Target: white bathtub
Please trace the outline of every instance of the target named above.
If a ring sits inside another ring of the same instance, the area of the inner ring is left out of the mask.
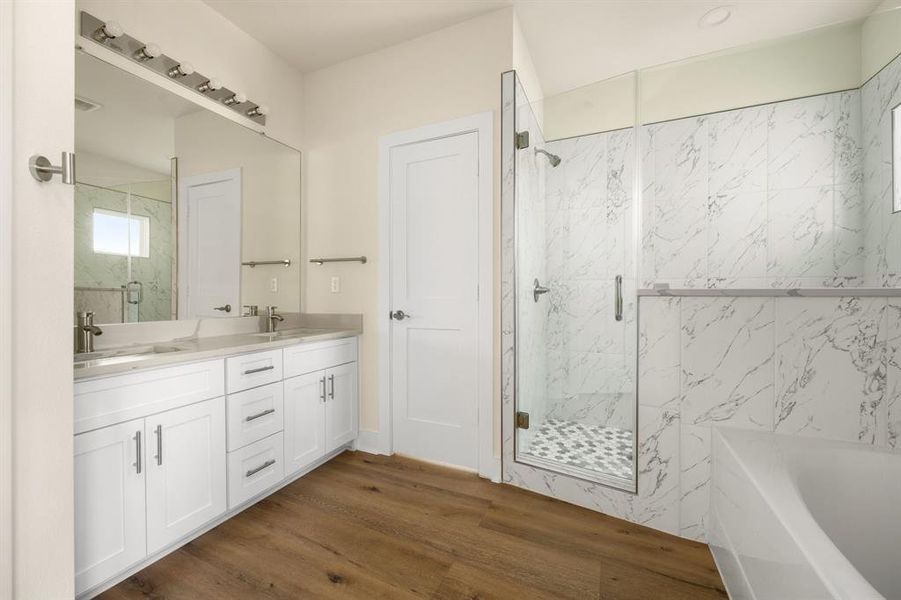
[[[877,598],[901,599],[901,455],[857,444],[725,429],[714,431],[708,535],[712,550],[732,599],[781,600],[815,598],[835,598],[858,600]]]

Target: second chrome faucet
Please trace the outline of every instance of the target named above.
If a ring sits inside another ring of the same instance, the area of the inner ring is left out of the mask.
[[[284,321],[284,317],[280,315],[276,312],[277,306],[267,306],[266,325],[267,329],[266,330],[267,333],[273,333],[276,331],[277,323]]]

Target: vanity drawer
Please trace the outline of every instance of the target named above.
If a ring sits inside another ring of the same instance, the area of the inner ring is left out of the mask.
[[[279,432],[236,451],[228,452],[228,507],[232,509],[256,495],[281,482],[284,477],[284,448],[283,433]]]
[[[232,393],[282,380],[282,350],[277,350],[268,351],[226,358],[227,392]]]
[[[229,452],[235,450],[283,430],[283,382],[271,384],[227,396],[227,443]]]
[[[214,360],[103,378],[76,382],[74,386],[74,400],[75,434],[142,417],[224,395],[224,360]]]
[[[332,341],[305,344],[284,348],[285,378],[301,375],[314,372],[331,367],[357,361],[357,338],[349,338]]]

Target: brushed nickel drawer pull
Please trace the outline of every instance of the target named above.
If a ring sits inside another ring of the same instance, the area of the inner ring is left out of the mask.
[[[259,466],[255,468],[251,469],[247,471],[245,476],[248,478],[265,469],[275,464],[277,460],[273,459],[269,459]]]
[[[244,371],[243,374],[248,375],[272,370],[276,367],[273,365],[269,365],[269,366],[251,369]]]
[[[155,430],[157,439],[157,453],[156,458],[158,467],[162,465],[162,425],[158,425]]]
[[[249,416],[245,418],[245,422],[250,422],[257,419],[276,412],[274,408],[270,408],[254,415]]]
[[[320,400],[323,402],[327,401],[326,400],[326,377],[324,376],[319,379],[321,388],[320,395]]]
[[[142,432],[139,430],[137,430],[134,439],[136,443],[136,461],[135,465],[137,474],[141,474],[142,470]]]
[[[329,397],[330,399],[334,399],[335,395],[335,376],[333,375],[329,375],[329,384],[330,382]]]

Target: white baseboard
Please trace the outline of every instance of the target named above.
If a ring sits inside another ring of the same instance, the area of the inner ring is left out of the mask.
[[[356,441],[356,450],[372,454],[388,455],[392,454],[383,441],[379,431],[364,430],[360,429],[358,433],[358,437]]]
[[[492,457],[491,461],[486,465],[480,465],[479,473],[480,477],[488,479],[496,484],[501,482],[501,457]]]

